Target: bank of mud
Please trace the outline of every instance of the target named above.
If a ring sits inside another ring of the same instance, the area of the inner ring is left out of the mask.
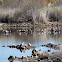
[[[49,54],[50,51],[51,50],[42,52],[39,50],[34,46],[29,43],[30,44],[21,43],[23,44],[15,45],[15,44],[7,46],[7,47],[14,48],[18,49],[19,50],[22,52],[27,49],[30,49],[28,50],[32,49],[32,55],[25,57],[24,56],[20,57],[14,56],[16,57],[10,56],[8,59],[10,62],[16,60],[14,61],[18,61],[31,62],[62,62],[62,51],[60,50],[62,50],[61,46],[62,46],[61,44],[56,45],[52,43],[49,43],[44,45],[40,45],[40,46],[47,47],[51,49],[58,50],[58,51],[50,53]],[[23,51],[21,51],[21,50],[22,50]]]

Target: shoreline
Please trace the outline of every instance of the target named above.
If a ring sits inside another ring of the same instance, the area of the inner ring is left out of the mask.
[[[26,27],[31,26],[29,27],[34,26],[53,26],[51,27],[58,26],[62,26],[62,24],[58,23],[55,24],[55,23],[43,24],[41,23],[40,25],[39,23],[37,24],[25,23],[0,23],[0,27],[5,26],[3,27],[8,27],[6,26],[11,27]]]

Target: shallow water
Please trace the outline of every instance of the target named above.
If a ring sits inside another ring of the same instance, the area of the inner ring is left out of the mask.
[[[23,43],[23,42],[27,44],[30,43],[35,46],[36,46],[37,49],[43,51],[41,52],[49,50],[50,48],[40,46],[51,42],[55,44],[62,44],[62,28],[57,27],[55,28],[52,27],[52,29],[48,27],[47,28],[45,27],[41,28],[37,27],[37,28],[32,27],[32,28],[21,27],[19,28],[15,29],[17,28],[4,28],[0,29],[0,62],[9,62],[8,59],[9,56],[11,55],[15,57],[15,56],[19,57],[31,55],[32,54],[32,50],[26,50],[24,53],[19,50],[15,49],[12,49],[6,46],[10,45],[15,44],[17,45]],[[56,51],[58,50],[51,49],[51,52],[49,53],[51,53],[55,51]],[[23,62],[21,61],[13,61],[16,62]],[[1,47],[4,46],[6,47]]]

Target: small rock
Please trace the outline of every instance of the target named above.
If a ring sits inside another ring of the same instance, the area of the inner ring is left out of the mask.
[[[32,46],[29,42],[28,46]]]
[[[19,49],[20,49],[20,45],[17,45],[16,48]]]
[[[15,60],[21,60],[21,58],[20,58],[16,56],[15,55]]]
[[[49,53],[51,50],[48,50]]]
[[[3,46],[1,47],[6,47],[4,46]]]
[[[38,61],[41,61],[39,58]]]
[[[41,55],[40,60],[48,59],[48,57],[46,56],[42,56]]]
[[[47,47],[53,47],[55,45],[52,43],[50,43],[45,46]]]
[[[16,45],[14,44],[7,47],[13,48],[16,48]]]
[[[24,42],[19,46],[21,47],[25,47],[25,43]]]
[[[23,53],[25,53],[26,50],[25,49],[21,49],[19,50]]]
[[[40,55],[40,51],[39,50],[35,48],[34,50],[33,48],[32,54],[33,56],[37,56]]]
[[[11,62],[12,62],[16,59],[12,56],[11,56],[7,59]]]

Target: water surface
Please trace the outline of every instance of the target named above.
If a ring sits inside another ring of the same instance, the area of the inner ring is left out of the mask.
[[[40,46],[41,45],[46,44],[51,42],[55,44],[62,44],[62,28],[58,27],[52,28],[54,27],[50,28],[52,27],[41,27],[43,28],[37,27],[38,28],[34,27],[29,27],[31,28],[24,27],[14,28],[16,27],[12,28],[14,27],[10,28],[1,28],[0,31],[0,62],[9,62],[8,59],[9,56],[11,55],[15,57],[15,56],[19,57],[31,55],[32,54],[32,50],[26,50],[23,54],[20,50],[14,49],[12,49],[6,46],[10,45],[15,44],[17,45],[23,43],[23,42],[27,44],[30,43],[35,46],[36,46],[37,49],[43,51],[41,52],[49,50],[49,48]],[[51,49],[51,52],[49,53],[51,53],[57,50]],[[23,62],[21,61],[13,61],[16,62]],[[4,46],[6,47],[1,47]]]

